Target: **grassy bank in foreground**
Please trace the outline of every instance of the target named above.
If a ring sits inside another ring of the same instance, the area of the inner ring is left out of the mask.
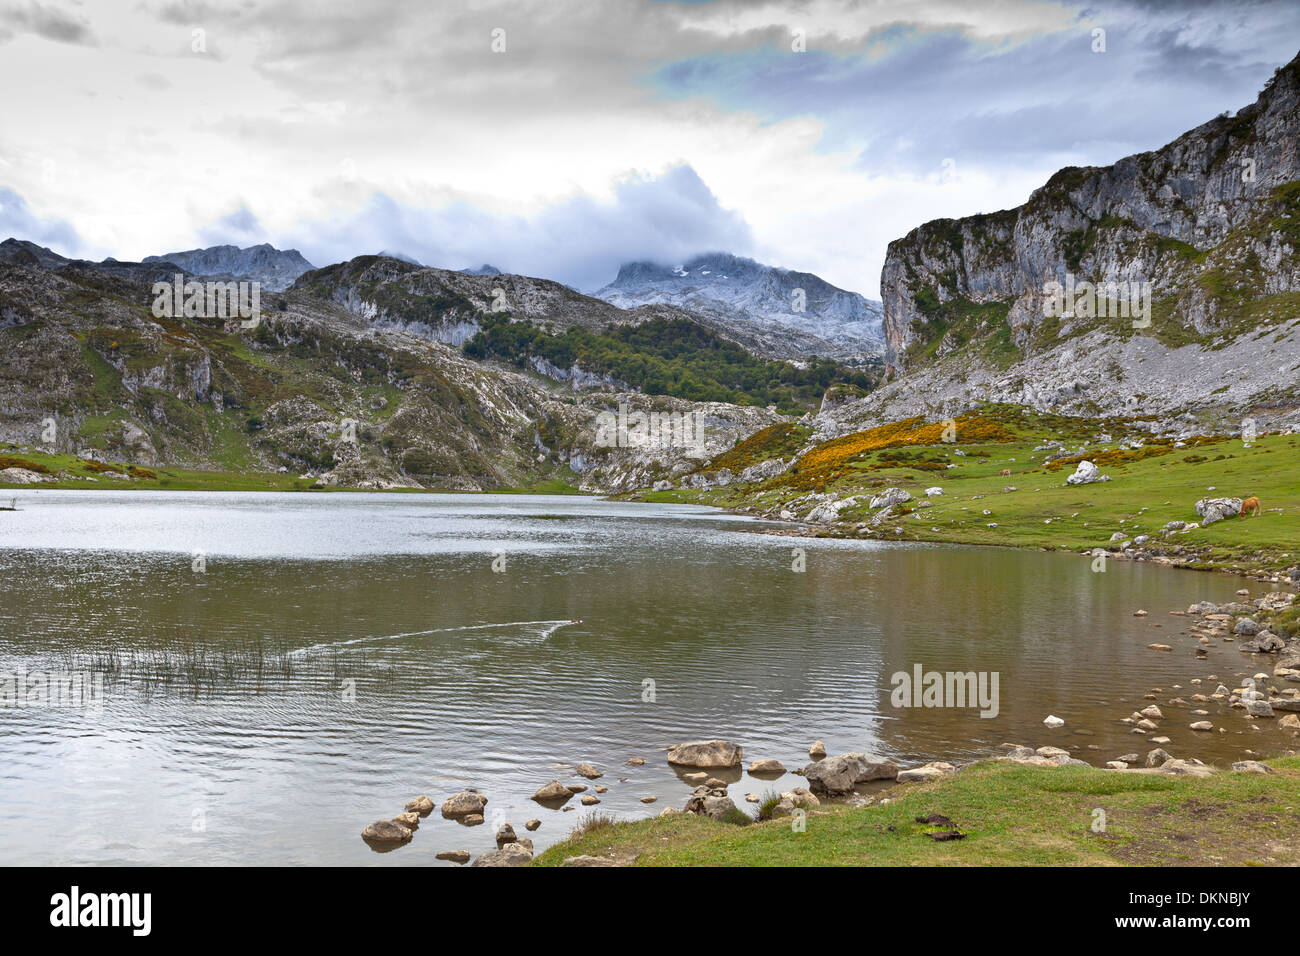
[[[712,504],[778,518],[783,511],[804,520],[816,503],[815,494],[853,500],[832,523],[816,523],[813,533],[839,536],[1075,550],[1118,546],[1109,539],[1118,531],[1127,540],[1150,535],[1142,550],[1193,568],[1286,569],[1300,562],[1300,435],[1264,435],[1248,446],[1239,439],[1212,436],[1191,439],[1178,448],[1173,441],[1152,439],[1139,420],[1093,420],[1041,414],[1009,406],[992,406],[958,419],[955,443],[942,442],[942,426],[897,423],[839,438],[807,449],[787,472],[761,481],[697,490],[678,489],[637,495],[639,500]],[[1170,521],[1199,522],[1194,503],[1206,497],[1260,497],[1263,509],[1260,517],[1229,519],[1166,538],[1160,532]],[[765,444],[757,435],[742,452],[716,460],[736,473],[768,458],[789,458],[801,437],[773,429]],[[902,488],[913,497],[882,518],[870,508],[870,499],[887,488]],[[1083,459],[1092,460],[1110,480],[1070,487],[1065,481]],[[1141,448],[1123,447],[1126,438],[1143,440]],[[942,494],[925,496],[930,487],[942,488]]]
[[[1041,768],[996,761],[982,762],[930,783],[901,785],[886,792],[890,803],[859,808],[826,805],[809,812],[804,833],[793,832],[789,817],[740,827],[685,813],[636,821],[601,825],[545,850],[533,865],[555,866],[574,856],[636,856],[635,865],[799,866],[803,865],[954,866],[1021,865],[1300,865],[1300,843],[1294,836],[1300,821],[1300,757],[1271,759],[1272,775],[1223,772],[1207,778],[1174,777],[1077,767]],[[948,816],[966,838],[936,843],[926,834],[941,829],[914,821],[933,812]],[[1093,832],[1094,810],[1105,810],[1105,833]]]

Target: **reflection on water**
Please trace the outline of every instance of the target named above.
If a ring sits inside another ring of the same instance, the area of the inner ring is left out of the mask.
[[[540,785],[589,760],[605,771],[600,809],[631,818],[682,805],[689,789],[666,765],[662,748],[675,741],[721,736],[741,742],[747,757],[802,766],[810,741],[821,738],[832,753],[858,749],[912,762],[988,754],[1004,741],[1065,745],[1093,764],[1151,746],[1119,723],[1152,687],[1192,689],[1190,679],[1249,672],[1251,663],[1228,645],[1198,664],[1169,609],[1232,596],[1234,579],[1114,562],[1103,575],[1075,556],[787,538],[756,534],[754,522],[695,507],[621,504],[566,497],[41,492],[23,494],[19,512],[0,515],[0,672],[89,670],[103,675],[103,709],[0,707],[0,863],[293,863],[430,864],[439,850],[492,848],[492,820],[542,819],[538,849],[565,836],[584,813],[546,810],[527,799]],[[893,708],[890,674],[923,670],[999,673],[998,717],[981,720],[976,709]],[[358,837],[365,824],[394,815],[420,792],[440,801],[468,786],[488,794],[488,825],[470,829],[431,816],[409,846],[376,855]],[[1268,745],[1225,716],[1234,733],[1195,738],[1180,718],[1169,719],[1170,752],[1222,759]],[[737,798],[802,782],[745,777],[732,789]],[[791,571],[795,546],[807,551],[805,573]],[[1060,731],[1041,726],[1049,712],[1067,719]],[[1155,640],[1177,645],[1173,655],[1145,650]]]

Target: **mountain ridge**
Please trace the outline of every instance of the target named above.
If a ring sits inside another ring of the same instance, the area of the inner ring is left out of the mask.
[[[724,252],[701,253],[675,266],[643,259],[622,263],[614,280],[593,295],[624,308],[650,304],[671,305],[697,312],[754,349],[773,358],[804,359],[816,357],[865,360],[881,354],[881,305],[858,294],[839,288],[811,273],[765,265],[755,260]]]

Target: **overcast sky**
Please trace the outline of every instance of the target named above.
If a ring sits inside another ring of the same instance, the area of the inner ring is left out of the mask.
[[[297,248],[317,266],[386,248],[450,269],[490,262],[504,270],[553,278],[589,291],[613,279],[619,262],[641,257],[673,264],[698,251],[724,250],[817,275],[875,298],[886,245],[923,221],[1015,206],[1062,165],[1102,164],[1162,144],[1217,114],[1249,104],[1272,72],[1300,52],[1300,2],[1041,2],[1037,0],[932,0],[655,2],[651,0],[432,3],[365,0],[262,2],[0,0],[0,235],[30,239],[68,255],[128,259],[223,242]]]

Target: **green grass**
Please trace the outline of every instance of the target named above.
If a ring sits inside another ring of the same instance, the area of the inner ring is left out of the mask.
[[[367,489],[321,486],[312,479],[304,479],[293,473],[191,469],[169,466],[138,466],[113,462],[104,464],[66,454],[51,454],[16,445],[0,445],[0,459],[13,458],[20,467],[24,461],[46,469],[58,480],[29,485],[0,482],[0,489],[99,489],[253,491],[362,491]],[[493,491],[502,494],[577,495],[585,494],[563,479],[537,481],[531,485]],[[441,489],[390,488],[387,492],[434,493]],[[244,460],[237,452],[242,447],[233,441],[235,465]],[[212,413],[212,420],[220,423],[220,416]]]
[[[1300,863],[1300,845],[1293,837],[1300,820],[1300,757],[1270,760],[1274,775],[1223,773],[1205,779],[1116,772],[1084,767],[1039,768],[995,761],[983,762],[926,785],[902,785],[888,791],[891,803],[860,808],[826,805],[807,814],[805,832],[795,832],[789,817],[738,827],[688,814],[621,823],[556,844],[539,856],[533,865],[554,866],[575,855],[637,855],[636,866],[996,866],[1059,865],[1086,866],[1283,865]],[[962,840],[936,843],[926,835],[936,829],[914,820],[932,813],[945,814],[966,837]],[[1105,832],[1093,832],[1097,809],[1105,811]]]
[[[1182,548],[1175,558],[1193,566],[1291,567],[1300,559],[1300,435],[1267,435],[1248,448],[1237,438],[1181,448],[1154,445],[1124,461],[1108,464],[1104,456],[1136,422],[1074,419],[995,407],[988,413],[1004,417],[1017,440],[1003,443],[933,445],[881,450],[851,461],[848,475],[812,489],[767,485],[734,485],[706,491],[672,491],[640,494],[640,500],[691,502],[779,511],[783,503],[814,489],[868,496],[886,487],[902,487],[919,499],[927,487],[940,486],[945,494],[932,498],[932,507],[917,510],[913,499],[900,516],[864,532],[853,526],[870,518],[869,497],[842,512],[836,534],[874,534],[889,539],[1078,550],[1107,546],[1112,532],[1151,535],[1147,547]],[[1232,518],[1165,540],[1158,533],[1170,521],[1198,522],[1194,502],[1205,496],[1260,497],[1264,511],[1259,518]],[[1061,438],[1072,452],[1086,435],[1087,453],[1112,481],[1079,486],[1065,486],[1074,464],[1050,471],[1034,448],[1048,438]],[[1103,444],[1093,441],[1104,430],[1115,440]],[[935,460],[945,465],[933,471]]]
[[[525,494],[548,495],[582,495],[587,494],[568,482],[560,479],[550,479],[539,481],[529,485],[503,489],[497,489],[490,492],[496,494]]]

